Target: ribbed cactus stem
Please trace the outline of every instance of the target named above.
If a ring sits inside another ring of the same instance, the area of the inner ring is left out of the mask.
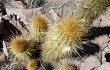
[[[85,5],[86,6],[84,6],[78,11],[77,16],[81,21],[82,19],[82,22],[87,24],[91,22],[93,19],[94,18],[98,15],[105,9],[106,9],[106,7],[110,5],[110,0],[86,0]]]
[[[46,17],[42,14],[36,14],[38,15],[34,15],[32,18],[32,21],[30,22],[32,22],[30,26],[30,33],[33,40],[35,40],[35,42],[39,42],[37,43],[42,42],[43,42],[46,30],[47,26],[47,24]]]

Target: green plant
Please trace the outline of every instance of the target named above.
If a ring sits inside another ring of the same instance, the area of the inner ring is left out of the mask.
[[[82,20],[83,24],[84,23],[90,24],[95,17],[96,19],[97,14],[98,15],[103,11],[105,11],[103,10],[107,8],[106,7],[110,5],[110,0],[86,0],[85,2],[85,6],[81,7],[82,8],[78,11],[77,16],[78,18]]]

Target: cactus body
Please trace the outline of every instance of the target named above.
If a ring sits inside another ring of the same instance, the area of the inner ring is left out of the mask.
[[[85,36],[86,29],[84,25],[78,22],[75,18],[67,16],[67,17],[64,18],[60,20],[57,24],[53,25],[53,27],[49,30],[45,39],[45,41],[42,48],[42,57],[44,60],[45,61],[49,61],[63,58],[67,57],[71,57],[73,53],[75,54],[79,54],[77,53],[77,49],[81,49],[81,47],[82,41],[81,43],[82,38],[81,38],[84,34]]]

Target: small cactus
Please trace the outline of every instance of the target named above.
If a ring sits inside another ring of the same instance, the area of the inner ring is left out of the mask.
[[[81,47],[82,41],[81,43],[82,38],[81,38],[84,34],[85,36],[86,29],[84,25],[84,24],[79,23],[75,18],[68,16],[60,20],[57,24],[53,25],[53,27],[49,30],[45,39],[45,41],[42,48],[42,59],[45,61],[49,61],[58,59],[66,57],[71,57],[73,53],[75,54],[79,54],[77,52],[77,49],[81,49],[82,45]]]
[[[12,38],[11,39],[10,46],[10,50],[13,56],[14,55],[17,59],[22,60],[27,60],[31,58],[29,56],[32,54],[28,52],[30,51],[32,47],[32,43],[28,40],[25,39],[21,36],[16,36]]]
[[[34,15],[32,18],[30,28],[30,33],[32,37],[33,40],[34,38],[35,42],[39,42],[38,43],[43,41],[44,39],[45,33],[47,28],[47,24],[46,17],[42,14],[36,14],[38,15]]]

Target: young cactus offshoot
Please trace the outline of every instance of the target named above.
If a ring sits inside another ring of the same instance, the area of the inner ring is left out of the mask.
[[[10,46],[10,50],[13,56],[14,55],[17,59],[22,60],[26,60],[27,58],[27,60],[31,58],[28,56],[32,55],[28,52],[30,51],[32,47],[32,43],[28,40],[25,39],[21,36],[16,36],[12,38],[11,39]]]
[[[33,40],[34,38],[35,42],[43,42],[45,34],[47,28],[47,24],[46,17],[42,14],[36,14],[38,15],[34,15],[32,18],[30,28],[30,33],[32,37]]]

